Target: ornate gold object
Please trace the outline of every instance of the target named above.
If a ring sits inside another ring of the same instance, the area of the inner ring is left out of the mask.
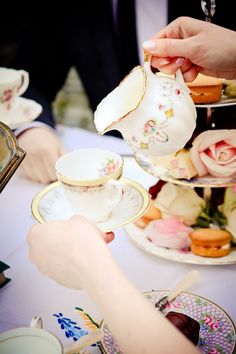
[[[8,126],[1,122],[0,123],[0,193],[25,157],[25,152],[18,145],[16,138],[13,133]]]

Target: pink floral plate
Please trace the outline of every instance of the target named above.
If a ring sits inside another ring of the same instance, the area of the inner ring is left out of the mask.
[[[185,185],[191,187],[210,187],[214,188],[224,187],[228,187],[232,186],[236,184],[236,178],[228,177],[230,178],[219,178],[211,176],[199,177],[188,179],[190,180],[184,179],[177,179],[172,177],[167,169],[159,166],[154,165],[151,161],[149,156],[141,154],[135,154],[134,156],[139,166],[152,175],[164,181],[174,183],[174,184]]]
[[[130,238],[138,247],[151,254],[168,260],[177,262],[190,264],[209,265],[223,265],[236,264],[236,247],[232,248],[230,254],[226,256],[217,258],[204,257],[198,256],[194,254],[190,251],[171,249],[154,245],[151,241],[149,241],[144,232],[141,228],[138,227],[133,223],[125,226],[125,230]]]
[[[201,353],[209,354],[229,354],[234,353],[236,337],[235,327],[232,321],[225,311],[212,302],[200,296],[184,292],[177,296],[164,310],[164,314],[166,314],[170,311],[180,312],[185,314],[199,322],[200,328],[198,347]],[[103,329],[105,334],[101,342],[102,348],[105,354],[122,354],[122,351],[109,330],[108,326],[103,321],[101,324],[101,328]],[[168,294],[168,291],[155,291],[144,293],[145,297],[154,305],[159,299]]]

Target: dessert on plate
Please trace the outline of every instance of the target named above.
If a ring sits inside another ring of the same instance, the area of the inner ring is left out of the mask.
[[[207,257],[222,257],[228,255],[230,252],[231,245],[230,243],[232,238],[229,232],[221,229],[209,228],[201,228],[191,232],[189,236],[192,242],[190,246],[191,251],[195,254],[200,256]]]
[[[192,162],[189,151],[183,148],[176,153],[170,155],[164,156],[151,156],[150,159],[154,165],[156,165],[167,169],[172,177],[178,179],[190,179],[198,174]]]
[[[199,341],[200,326],[199,322],[183,313],[173,312],[175,311],[169,311],[165,317],[179,330],[195,345],[197,346]]]
[[[222,91],[223,85],[221,80],[213,77],[204,75],[200,73],[199,73],[197,77],[194,81],[187,83],[187,87],[188,86],[190,90],[190,94],[195,104],[208,104],[215,103],[220,101],[222,96]]]
[[[135,223],[135,225],[141,228],[145,228],[150,222],[150,221],[158,219],[162,218],[161,217],[161,213],[159,209],[155,206],[154,200],[152,200],[151,199],[150,204],[147,210],[142,217],[138,219]]]
[[[145,228],[144,232],[146,236],[151,242],[157,246],[173,249],[189,249],[190,243],[189,234],[193,229],[185,225],[176,217],[171,217],[166,219],[156,220],[151,221]]]

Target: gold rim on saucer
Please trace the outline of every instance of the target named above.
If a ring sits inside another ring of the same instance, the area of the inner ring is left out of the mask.
[[[139,197],[141,197],[142,201],[140,207],[136,213],[132,216],[125,219],[121,222],[114,223],[114,225],[106,226],[102,226],[103,223],[97,223],[97,225],[101,224],[101,226],[103,232],[113,231],[115,229],[123,226],[129,223],[132,223],[141,217],[145,213],[148,208],[150,201],[150,196],[147,190],[141,185],[137,182],[126,178],[121,178],[120,181],[126,187],[132,187],[135,191],[139,193]],[[61,186],[61,183],[57,181],[47,186],[34,197],[31,204],[31,211],[33,216],[39,223],[43,223],[47,222],[40,212],[40,202],[44,196],[51,191]],[[121,201],[118,205],[123,201]],[[116,206],[114,209],[118,207]]]

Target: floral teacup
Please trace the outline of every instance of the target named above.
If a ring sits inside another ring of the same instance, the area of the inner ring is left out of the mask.
[[[120,155],[113,152],[101,149],[93,148],[91,149],[83,149],[74,151],[64,155],[57,161],[55,166],[58,179],[62,184],[65,195],[70,205],[76,214],[82,215],[95,222],[103,221],[107,219],[111,213],[113,209],[119,202],[122,196],[122,184],[117,180],[121,177],[123,169],[123,160]]]
[[[26,90],[29,84],[29,75],[26,71],[22,70],[18,70],[7,68],[1,67],[0,70],[0,115],[5,114],[14,109],[17,97],[23,94]]]

